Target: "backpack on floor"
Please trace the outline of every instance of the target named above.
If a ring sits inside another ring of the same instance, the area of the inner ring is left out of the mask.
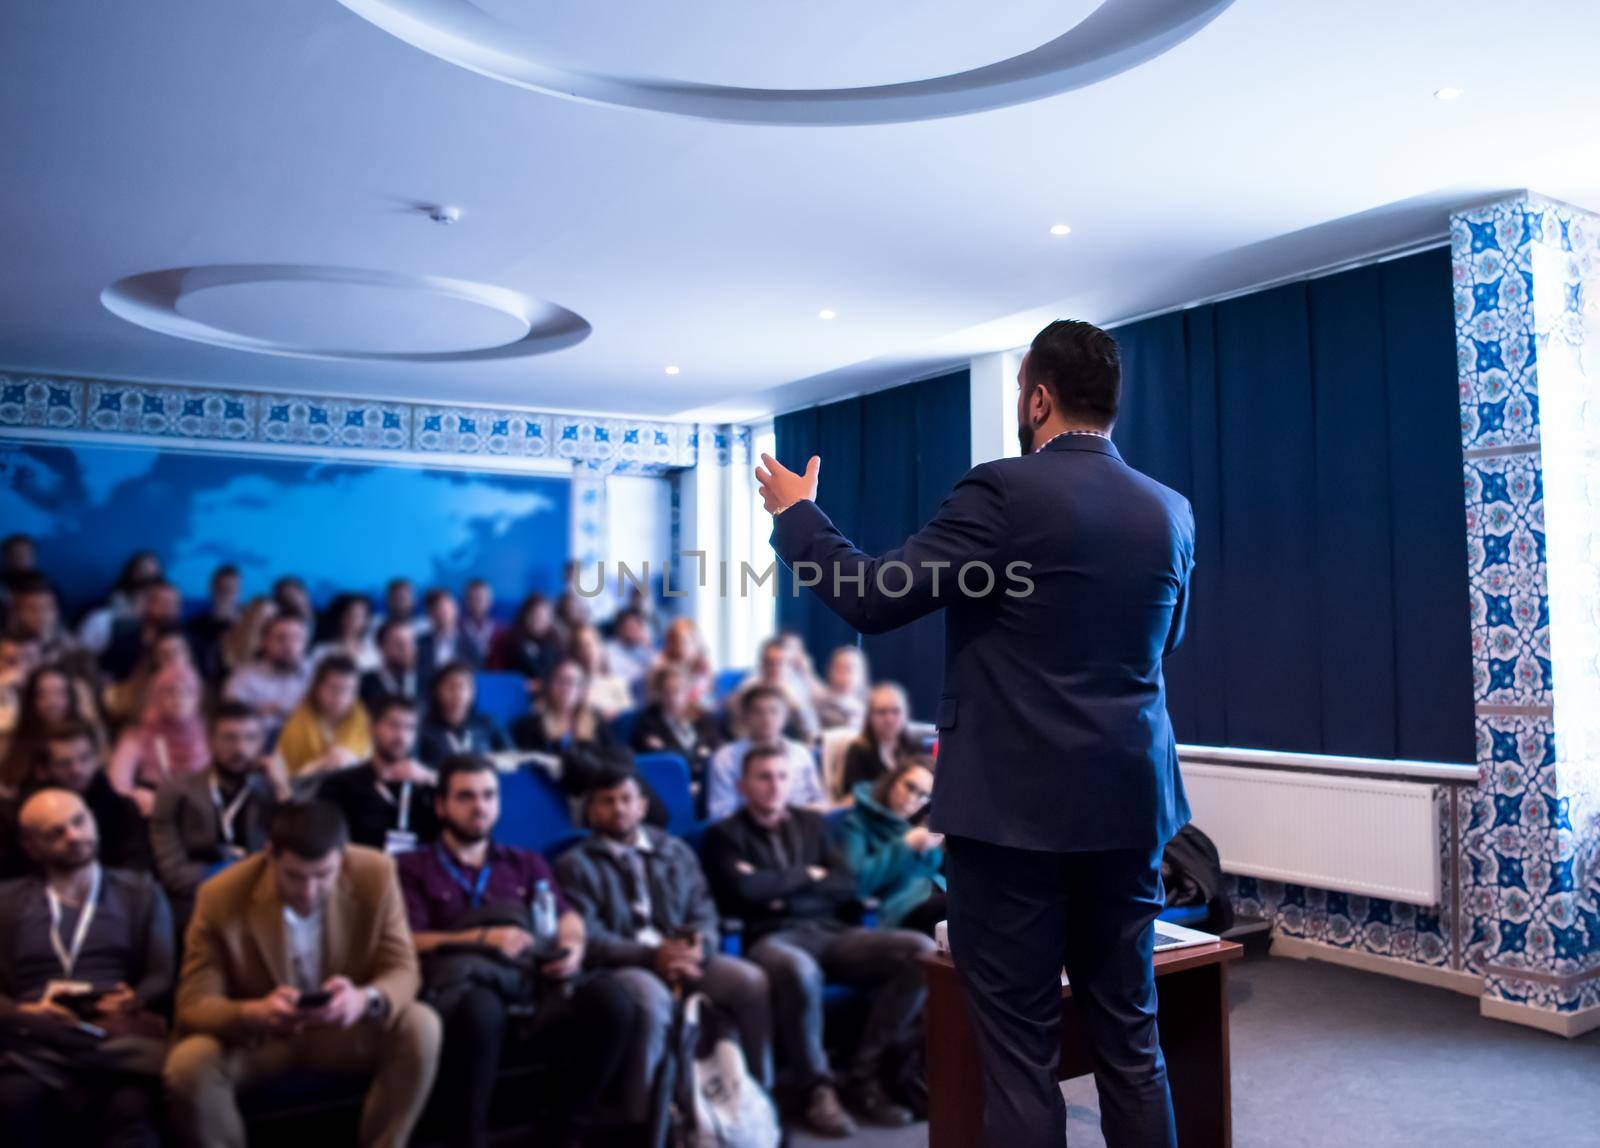
[[[779,1148],[783,1134],[772,1101],[750,1073],[734,1026],[700,993],[689,994],[681,1003],[674,1047],[678,1069],[675,1108],[677,1117],[672,1137],[673,1148]]]

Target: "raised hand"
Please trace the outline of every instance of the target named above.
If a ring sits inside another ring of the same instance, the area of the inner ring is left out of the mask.
[[[796,474],[775,460],[771,455],[763,453],[761,457],[763,465],[755,468],[754,472],[765,510],[775,514],[801,500],[816,500],[821,459],[814,455],[809,459],[803,474]]]

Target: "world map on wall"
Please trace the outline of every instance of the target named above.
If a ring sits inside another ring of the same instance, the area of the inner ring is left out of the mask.
[[[202,598],[213,570],[225,562],[240,567],[246,595],[265,593],[276,576],[300,575],[319,604],[345,589],[378,597],[389,577],[410,577],[420,589],[439,584],[457,591],[472,576],[489,579],[503,607],[533,590],[557,591],[569,549],[570,483],[561,477],[325,462],[315,460],[96,446],[84,447],[0,443],[0,534],[28,533],[38,540],[41,564],[74,612],[104,598],[127,556],[141,549],[157,552],[187,599]]]

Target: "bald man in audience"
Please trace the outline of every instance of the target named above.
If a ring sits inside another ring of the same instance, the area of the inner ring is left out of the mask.
[[[154,1084],[165,1049],[164,1023],[151,1008],[171,992],[174,960],[171,918],[165,896],[150,874],[103,867],[98,860],[98,832],[93,815],[76,792],[46,787],[27,797],[18,815],[22,842],[38,872],[0,885],[0,1028],[8,1056],[0,1059],[0,1120],[7,1145],[32,1148],[70,1134],[69,1142],[158,1146],[159,1093]],[[73,1031],[105,1034],[96,1045],[62,1046],[57,1040]]]

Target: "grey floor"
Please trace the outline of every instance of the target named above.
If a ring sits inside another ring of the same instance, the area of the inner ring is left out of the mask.
[[[1477,1016],[1477,1002],[1463,995],[1313,961],[1261,957],[1233,966],[1231,1025],[1235,1145],[1240,1148],[1382,1148],[1393,1146],[1447,1145],[1463,1147],[1600,1144],[1600,1030],[1573,1041]],[[1068,1143],[1074,1148],[1102,1146],[1093,1081],[1083,1078],[1063,1086],[1069,1105]],[[922,1148],[927,1130],[920,1126],[905,1131],[868,1131],[846,1143],[865,1148]],[[797,1136],[794,1144],[808,1148],[840,1143]]]

